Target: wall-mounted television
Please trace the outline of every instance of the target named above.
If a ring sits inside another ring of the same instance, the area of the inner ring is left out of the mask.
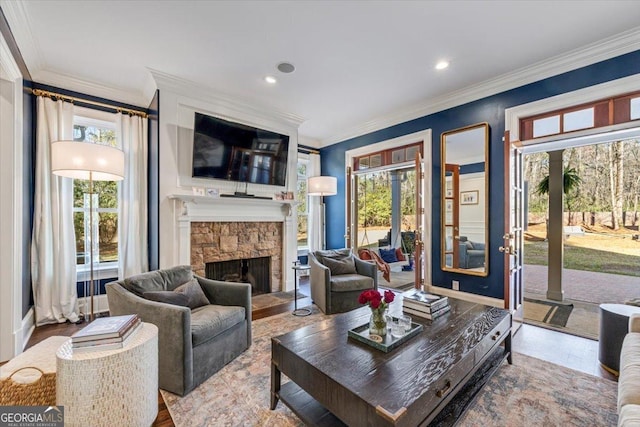
[[[212,178],[240,182],[285,186],[286,182],[289,136],[266,130],[206,115],[196,112],[194,122],[192,176],[196,178]]]

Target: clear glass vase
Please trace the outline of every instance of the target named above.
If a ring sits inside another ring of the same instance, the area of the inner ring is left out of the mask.
[[[369,331],[370,335],[386,336],[387,330],[387,321],[384,309],[378,308],[380,309],[372,309],[371,314],[369,327]]]

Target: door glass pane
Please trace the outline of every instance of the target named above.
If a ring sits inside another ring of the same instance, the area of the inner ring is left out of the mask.
[[[560,132],[560,116],[555,116],[534,120],[533,123],[533,137],[538,137],[556,134]]]
[[[566,113],[564,116],[564,132],[594,127],[594,108],[589,108],[587,109]]]
[[[117,213],[99,213],[99,234],[98,238],[99,244],[99,262],[116,262],[118,259],[118,240],[117,232],[118,222]]]
[[[640,97],[636,98],[634,98],[630,100],[630,118],[631,120],[640,119]]]

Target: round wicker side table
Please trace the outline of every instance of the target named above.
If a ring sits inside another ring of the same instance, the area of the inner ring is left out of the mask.
[[[64,406],[66,427],[77,426],[150,426],[157,416],[158,376],[158,329],[154,324],[143,323],[141,328],[134,334],[122,349],[73,353],[70,339],[59,348],[56,354],[57,363],[56,404]]]

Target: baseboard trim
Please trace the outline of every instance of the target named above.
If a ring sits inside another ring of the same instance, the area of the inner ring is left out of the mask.
[[[21,348],[23,352],[35,328],[35,312],[32,306],[22,320],[21,327],[20,331],[17,331],[15,335],[16,343],[15,348]],[[22,340],[20,343],[20,339]]]

